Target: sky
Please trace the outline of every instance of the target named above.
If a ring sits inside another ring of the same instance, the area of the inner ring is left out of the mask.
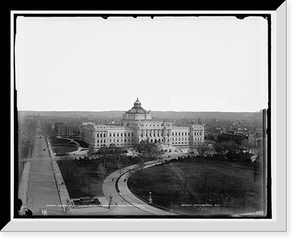
[[[55,111],[92,111],[129,110],[138,96],[144,109],[155,111],[258,111],[267,107],[268,97],[267,74],[267,21],[261,17],[248,17],[242,20],[232,17],[156,17],[152,19],[148,17],[111,17],[107,19],[91,17],[21,17],[17,18],[17,31],[15,48],[16,70],[17,104],[18,110]]]

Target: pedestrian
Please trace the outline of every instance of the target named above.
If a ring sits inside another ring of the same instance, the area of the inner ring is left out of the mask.
[[[65,213],[69,213],[68,212],[70,209],[70,201],[68,198],[66,201]]]

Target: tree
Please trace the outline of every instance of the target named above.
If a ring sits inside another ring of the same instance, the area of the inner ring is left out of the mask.
[[[99,156],[103,159],[104,167],[105,169],[106,165],[106,162],[109,158],[109,153],[110,155],[108,147],[105,145],[100,148],[98,150],[95,154],[98,156]]]
[[[189,186],[191,179],[192,181],[192,176],[190,175],[186,175],[180,168],[176,167],[173,168],[174,175],[177,179],[176,183],[177,183],[180,189],[181,202],[182,200],[183,202],[183,198],[187,196],[189,192]]]
[[[103,178],[104,179],[105,178],[107,174],[107,170],[105,166],[104,167],[102,163],[101,162],[98,166],[98,170],[100,174]]]
[[[240,151],[239,145],[235,142],[231,140],[227,141],[217,142],[215,145],[215,150],[221,157],[230,161],[235,161],[239,158],[238,154]]]
[[[199,142],[195,147],[195,151],[196,149],[198,153],[201,158],[205,156],[204,155],[207,150],[209,146],[209,144],[207,143],[201,143]]]
[[[135,149],[139,154],[140,159],[143,161],[147,161],[156,159],[160,158],[163,153],[157,143],[150,142],[149,140],[145,140],[147,141],[142,141],[134,147]]]
[[[226,203],[229,197],[231,196],[225,188],[220,188],[222,189],[218,190],[218,194],[220,205],[220,212],[222,215],[222,210]]]
[[[90,145],[88,150],[87,153],[87,157],[89,158],[90,157],[94,157],[94,155],[95,151],[94,146]]]
[[[211,199],[212,195],[211,194],[215,192],[215,185],[217,181],[216,180],[213,173],[210,171],[206,171],[204,177],[204,182],[200,187],[198,190],[198,196],[199,202],[205,200],[205,204],[209,203],[207,202],[210,201],[215,201]]]

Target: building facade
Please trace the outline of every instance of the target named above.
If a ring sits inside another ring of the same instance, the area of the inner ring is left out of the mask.
[[[73,128],[70,126],[68,126],[63,123],[55,123],[54,131],[55,135],[60,136],[73,136]]]
[[[171,146],[183,148],[188,148],[191,146],[204,142],[204,125],[177,126],[172,124],[172,122],[167,122],[152,120],[151,113],[143,108],[140,101],[138,99],[134,102],[134,106],[128,111],[124,112],[120,125],[99,125],[92,123],[83,123],[81,129],[80,136],[81,134],[81,139],[96,149],[104,145],[109,146],[110,144],[114,144],[119,147],[130,147],[144,140],[148,140],[151,142],[160,144],[166,146]]]

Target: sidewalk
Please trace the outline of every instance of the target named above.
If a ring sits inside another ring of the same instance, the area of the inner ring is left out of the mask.
[[[126,173],[122,175],[119,179],[118,183],[119,195],[125,200],[129,203],[130,203],[137,206],[144,211],[153,215],[165,216],[174,215],[176,215],[174,213],[160,209],[146,203],[135,196],[129,189],[127,184],[127,180],[130,176],[131,175],[128,171],[136,167],[137,166],[132,166],[129,168],[130,167],[123,169]],[[145,168],[151,167],[156,165],[158,163],[151,163],[153,164],[146,165]]]

